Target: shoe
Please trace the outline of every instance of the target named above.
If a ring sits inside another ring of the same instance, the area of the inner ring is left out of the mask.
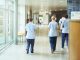
[[[34,53],[32,50],[31,53]]]
[[[27,50],[27,55],[29,53]]]
[[[53,49],[51,49],[51,53],[53,54],[55,50]]]
[[[29,52],[26,48],[27,55]]]

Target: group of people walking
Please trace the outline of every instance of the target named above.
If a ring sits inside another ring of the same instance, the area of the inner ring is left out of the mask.
[[[50,21],[48,26],[49,30],[49,33],[48,33],[50,45],[51,49],[51,53],[54,53],[55,49],[56,51],[56,46],[58,33],[59,26],[60,26],[61,35],[62,39],[61,38],[62,42],[62,49],[64,49],[64,44],[66,39],[67,45],[68,47],[68,38],[69,30],[68,32],[69,28],[69,20],[64,16],[59,20],[59,24],[56,22],[56,15],[52,15],[51,19],[51,23]],[[28,55],[30,49],[31,53],[34,53],[34,49],[35,35],[35,30],[37,29],[36,26],[32,21],[32,19],[29,19],[29,21],[26,25],[26,32],[27,30],[26,37],[27,43],[27,47],[26,50]]]

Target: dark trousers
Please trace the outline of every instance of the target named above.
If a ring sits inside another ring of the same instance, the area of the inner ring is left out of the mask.
[[[51,51],[53,50],[54,52],[56,50],[56,46],[57,36],[53,37],[50,37],[50,41]]]
[[[62,48],[64,48],[64,47],[65,39],[68,47],[68,33],[62,33]]]
[[[34,52],[33,48],[34,50],[34,40],[36,39],[27,39],[27,53],[29,53],[29,48],[31,52],[32,54]],[[31,48],[32,49],[30,49],[30,48]]]

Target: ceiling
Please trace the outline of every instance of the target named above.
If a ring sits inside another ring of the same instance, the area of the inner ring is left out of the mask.
[[[33,12],[37,12],[41,10],[54,11],[62,10],[66,10],[67,8],[67,0],[26,0],[26,6],[27,8],[31,7],[33,11]]]

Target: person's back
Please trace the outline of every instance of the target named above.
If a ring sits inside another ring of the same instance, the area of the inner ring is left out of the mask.
[[[59,21],[60,28],[62,31],[62,24],[66,18],[64,17],[62,17]]]
[[[62,24],[62,33],[69,33],[69,20],[67,19],[66,18]]]
[[[56,46],[57,36],[57,31],[58,25],[56,21],[56,16],[54,14],[51,18],[52,21],[49,23],[49,37],[51,49],[51,53],[52,53],[56,50]]]
[[[49,36],[53,36],[51,37],[56,36],[57,36],[57,32],[58,34],[57,30],[57,26],[58,26],[57,22],[53,21],[55,22],[50,22],[49,25],[49,30],[50,28],[49,35]]]
[[[31,22],[30,21],[27,25],[26,23],[26,29],[27,33],[26,38],[31,39],[35,39],[35,29],[36,29],[35,25]]]
[[[26,36],[27,42],[27,46],[26,51],[27,49],[27,54],[28,54],[30,49],[31,53],[34,53],[34,48],[35,36],[35,32],[36,26],[32,23],[32,19],[31,18],[28,24],[26,24],[26,29],[27,33]]]
[[[62,24],[62,46],[63,50],[64,48],[65,39],[68,47],[68,42],[69,38],[68,40],[69,32],[69,20],[67,19],[66,18]]]

